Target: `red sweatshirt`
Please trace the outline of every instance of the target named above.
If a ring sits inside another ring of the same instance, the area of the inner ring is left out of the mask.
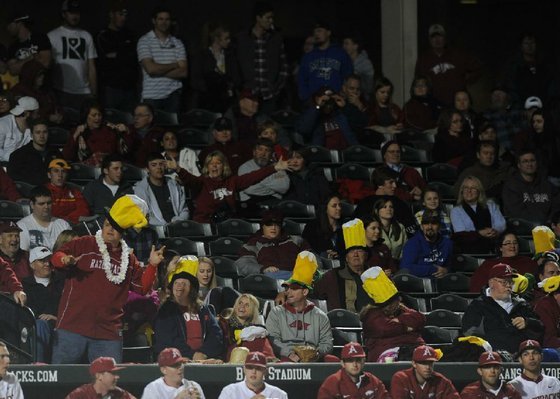
[[[4,170],[4,169],[0,167],[0,199],[8,200],[14,202],[22,197],[18,191],[13,180],[10,177]]]
[[[21,283],[18,279],[15,273],[9,266],[9,264],[0,258],[0,292],[7,292],[11,294],[15,293],[17,291],[23,291]]]
[[[537,277],[538,265],[534,260],[526,256],[519,255],[511,257],[501,257],[493,259],[487,259],[476,269],[471,278],[470,283],[470,292],[480,292],[484,286],[488,283],[488,279],[489,273],[493,266],[499,263],[504,263],[509,265],[519,273],[521,274],[530,273]]]
[[[521,399],[521,395],[509,384],[502,382],[500,389],[497,395],[495,395],[487,390],[480,381],[476,381],[466,386],[462,391],[460,395],[462,399]]]
[[[319,389],[317,399],[334,399],[338,398],[357,399],[384,399],[390,397],[388,392],[382,381],[369,372],[363,372],[360,377],[358,384],[354,383],[343,368],[335,373],[327,377]]]
[[[80,191],[76,189],[67,186],[59,187],[49,183],[46,186],[52,194],[52,216],[64,219],[71,223],[78,223],[80,216],[89,216],[90,214],[88,204]]]
[[[85,236],[73,240],[64,245],[51,259],[51,263],[58,269],[67,268],[68,273],[58,311],[58,319],[56,327],[95,339],[115,340],[120,339],[121,319],[124,313],[123,308],[127,300],[129,290],[143,294],[147,293],[151,287],[155,278],[156,266],[150,265],[145,269],[141,268],[137,259],[133,254],[129,254],[129,263],[124,282],[117,285],[108,280],[102,265],[103,260],[94,236]],[[108,249],[111,256],[111,264],[114,275],[120,271],[121,247],[113,252],[111,245],[107,244]],[[76,265],[68,267],[63,266],[62,259],[66,255],[72,255],[79,258]]]
[[[391,383],[391,398],[394,399],[460,399],[460,397],[451,381],[440,373],[434,371],[431,378],[427,380],[423,388],[420,387],[414,373],[414,368],[402,370],[393,375]]]
[[[543,347],[560,348],[560,307],[557,302],[557,301],[553,295],[547,295],[537,300],[534,306],[534,309],[544,326],[544,330]]]

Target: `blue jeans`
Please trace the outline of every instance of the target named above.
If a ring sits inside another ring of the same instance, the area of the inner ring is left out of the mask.
[[[52,345],[51,338],[53,334],[54,327],[54,323],[52,320],[49,324],[49,321],[38,319],[36,319],[36,332],[37,336],[36,361],[43,363],[49,363],[52,350]]]
[[[84,355],[87,355],[87,361],[90,363],[97,358],[102,356],[113,357],[117,363],[122,362],[122,340],[104,340],[91,338],[62,329],[56,329],[54,336],[54,343],[52,361],[53,364],[79,364],[83,362]]]

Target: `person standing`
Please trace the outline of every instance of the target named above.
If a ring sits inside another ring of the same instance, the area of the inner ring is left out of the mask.
[[[498,399],[521,399],[520,395],[511,385],[499,379],[502,369],[502,357],[496,352],[484,352],[480,355],[477,373],[481,376],[480,380],[467,385],[461,392],[461,399],[468,399],[493,398]]]

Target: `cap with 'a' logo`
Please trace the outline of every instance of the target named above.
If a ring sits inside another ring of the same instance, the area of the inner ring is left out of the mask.
[[[437,361],[440,359],[439,358],[435,350],[435,349],[430,346],[424,345],[420,346],[418,346],[414,351],[412,360],[416,362],[431,361]]]
[[[500,365],[502,365],[502,359],[500,355],[496,352],[490,351],[486,351],[481,354],[479,358],[479,366]]]
[[[184,363],[188,361],[188,359],[183,357],[178,349],[169,347],[162,350],[158,356],[158,365],[161,367],[166,367],[173,366],[179,363]]]
[[[255,351],[257,352],[250,352],[247,356],[245,360],[245,366],[249,365],[254,366],[266,368],[267,366],[267,361],[265,355],[261,352]]]
[[[350,343],[345,344],[341,352],[341,357],[342,359],[365,358],[365,353],[362,346],[358,343],[354,342],[350,342]]]
[[[538,350],[538,351],[542,352],[542,348],[539,342],[535,340],[527,340],[520,343],[518,353],[520,356],[525,350],[534,349]]]

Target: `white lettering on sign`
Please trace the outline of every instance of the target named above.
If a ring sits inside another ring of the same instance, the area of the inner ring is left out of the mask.
[[[310,367],[309,369],[296,368],[292,369],[288,368],[280,368],[268,367],[267,380],[273,381],[277,381],[304,380],[312,380]],[[242,381],[244,377],[243,367],[239,366],[236,369],[236,381]]]
[[[58,370],[14,370],[14,374],[18,377],[19,382],[24,383],[31,382],[29,383],[38,382],[58,382]]]

